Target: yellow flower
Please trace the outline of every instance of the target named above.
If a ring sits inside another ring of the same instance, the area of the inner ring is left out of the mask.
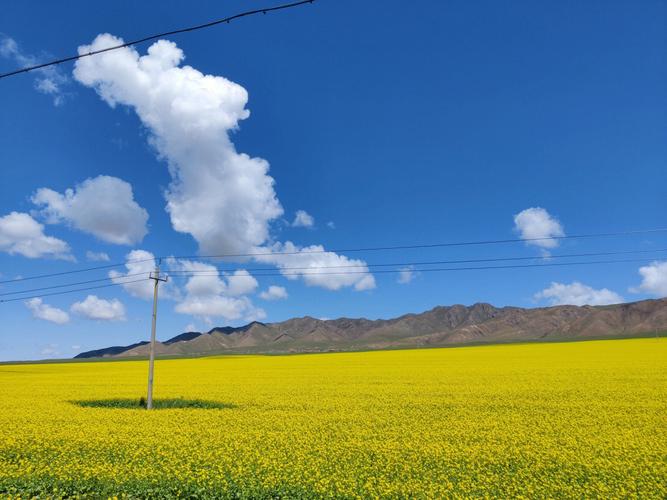
[[[667,498],[667,425],[667,343],[653,339],[624,340],[285,356],[233,356],[156,361],[156,409],[148,412],[137,405],[146,388],[146,361],[98,362],[0,366],[0,498],[163,498],[167,497],[398,498],[614,498]]]

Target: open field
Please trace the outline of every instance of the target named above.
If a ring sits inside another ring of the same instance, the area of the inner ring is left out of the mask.
[[[149,496],[297,496],[378,497],[383,496],[608,497],[665,498],[667,492],[667,343],[663,338],[566,343],[501,345],[458,348],[284,356],[237,356],[160,360],[156,363],[156,396],[163,406],[151,412],[133,406],[145,390],[147,366],[143,361],[0,365],[0,493],[63,496],[74,494]]]

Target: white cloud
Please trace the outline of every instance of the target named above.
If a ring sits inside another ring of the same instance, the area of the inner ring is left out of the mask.
[[[81,349],[81,346],[79,345],[72,345],[71,348],[72,350],[76,351]]]
[[[257,307],[253,307],[245,314],[245,319],[248,323],[257,321],[261,321],[267,318],[266,312],[262,309]]]
[[[169,259],[168,263],[173,270],[200,273],[189,277],[185,286],[185,296],[176,304],[175,311],[184,314],[190,314],[210,323],[212,317],[223,317],[228,320],[237,320],[243,318],[248,321],[265,317],[264,311],[254,306],[249,298],[243,295],[253,292],[259,284],[246,270],[238,270],[231,274],[225,274],[221,275],[215,266],[198,261]]]
[[[33,298],[25,301],[25,305],[31,310],[33,317],[51,322],[62,325],[68,323],[70,319],[68,313],[60,309],[44,303],[41,298]]]
[[[294,227],[305,227],[310,228],[314,226],[314,218],[304,210],[298,210],[295,215],[295,218],[291,225]]]
[[[156,262],[154,255],[150,252],[143,250],[133,250],[126,255],[126,261],[125,266],[128,272],[124,273],[116,270],[111,270],[108,274],[114,283],[122,284],[122,287],[132,296],[146,300],[152,300],[154,292],[154,281],[149,279],[150,273],[154,272]],[[180,293],[171,280],[160,283],[159,294],[161,298],[177,299]],[[161,275],[166,274],[161,271]]]
[[[559,221],[544,209],[540,207],[532,207],[522,211],[514,216],[515,231],[525,240],[535,240],[533,241],[526,241],[527,244],[537,246],[546,249],[551,249],[558,246],[558,240],[553,237],[560,237],[565,235],[563,228]]]
[[[638,272],[642,277],[642,282],[639,286],[631,288],[631,292],[636,293],[645,293],[661,297],[667,296],[667,261],[655,261],[648,265],[640,267]]]
[[[302,279],[307,285],[317,286],[331,290],[336,290],[346,287],[353,286],[357,291],[372,289],[376,286],[374,278],[364,261],[350,258],[331,252],[326,252],[321,245],[313,245],[301,248],[288,241],[284,244],[276,243],[270,247],[258,249],[258,253],[265,254],[256,256],[256,260],[276,265],[284,276],[291,280]]]
[[[40,355],[49,357],[53,357],[59,355],[60,353],[58,344],[49,344],[45,346],[40,350]]]
[[[606,288],[596,289],[576,281],[569,284],[565,284],[554,282],[553,281],[549,287],[534,295],[536,300],[547,300],[550,305],[601,305],[614,304],[624,302],[624,299],[618,294]]]
[[[56,66],[49,66],[34,70],[34,74],[38,75],[34,81],[35,89],[39,92],[51,96],[55,106],[59,106],[64,103],[65,95],[63,88],[68,82],[67,76]],[[0,57],[15,61],[18,66],[23,67],[36,65],[38,62],[34,56],[27,54],[21,50],[18,44],[13,38],[0,34]]]
[[[270,301],[287,299],[288,295],[287,291],[284,287],[272,285],[267,288],[269,289],[264,291],[259,294],[260,298],[264,300]]]
[[[125,48],[76,61],[74,77],[84,85],[95,88],[100,96],[111,106],[122,104],[132,107],[151,134],[151,143],[168,163],[172,181],[166,194],[168,211],[175,231],[192,234],[204,253],[244,253],[247,249],[264,242],[269,237],[269,222],[284,213],[273,188],[274,180],[268,174],[269,164],[265,160],[237,152],[229,137],[229,132],[237,128],[239,121],[250,116],[245,107],[249,95],[243,87],[222,77],[203,74],[189,66],[178,67],[184,57],[183,52],[172,42],[160,40],[148,48],[148,54],[142,57],[132,48]],[[108,34],[98,36],[90,46],[79,47],[80,54],[120,43],[120,39]]]
[[[86,258],[88,261],[99,262],[108,262],[110,259],[107,253],[103,252],[97,252],[87,251],[86,254]]]
[[[223,77],[203,74],[190,66],[180,66],[184,53],[172,42],[160,40],[149,47],[147,55],[142,56],[129,47],[78,60],[75,65],[74,76],[83,85],[94,88],[103,100],[112,107],[120,104],[132,107],[151,134],[149,140],[160,158],[166,160],[173,180],[165,194],[173,228],[177,231],[192,235],[199,245],[199,250],[206,254],[245,254],[259,249],[270,240],[270,223],[283,214],[283,209],[276,196],[268,162],[237,151],[229,136],[250,113],[245,107],[249,96],[243,87]],[[375,287],[372,274],[351,278],[306,278],[307,283],[335,290],[347,285],[362,289]],[[91,45],[79,47],[79,54],[123,43],[121,39],[108,34],[97,35]],[[344,257],[328,252],[329,260],[348,260]]]
[[[227,282],[227,287],[226,294],[232,296],[236,296],[249,294],[254,292],[258,286],[257,280],[244,269],[240,269],[231,274],[225,274]]]
[[[223,294],[229,296],[236,296],[245,295],[254,292],[258,286],[257,280],[244,269],[239,269],[231,273],[226,272],[221,274],[215,266],[203,262],[170,258],[167,262],[171,269],[188,273],[200,273],[190,277],[185,287],[187,293],[193,295],[212,295]]]
[[[109,321],[125,321],[125,309],[123,304],[117,299],[113,299],[109,300],[101,299],[94,295],[88,295],[86,299],[80,302],[75,302],[70,308],[71,311],[87,319]]]
[[[220,277],[220,274],[215,266],[201,262],[184,260],[170,260],[169,262],[172,268],[190,273],[200,273],[189,278],[185,286],[186,293],[193,296],[214,295],[225,293],[227,285]]]
[[[222,317],[228,320],[237,320],[245,317],[247,321],[251,321],[257,318],[262,318],[266,316],[261,309],[255,308],[247,297],[230,297],[219,295],[189,295],[181,302],[176,305],[175,310],[180,313],[193,315],[198,317],[210,324],[212,317]]]
[[[146,225],[148,218],[146,210],[139,206],[134,199],[132,185],[118,178],[107,176],[100,176],[86,180],[73,189],[68,189],[62,194],[47,188],[39,188],[30,200],[42,208],[41,212],[47,219],[47,223],[57,223],[65,221],[80,230],[92,234],[105,242],[128,245],[140,242],[148,231]]]
[[[74,260],[70,252],[69,244],[61,240],[44,234],[44,226],[32,218],[29,214],[16,212],[0,217],[0,251],[4,251],[10,254],[19,254],[29,258],[50,257],[65,260]]]
[[[398,274],[397,281],[400,284],[407,284],[414,280],[417,274],[412,266],[408,266],[400,269]]]
[[[335,229],[335,223],[332,221],[328,221],[326,225],[331,229]]]

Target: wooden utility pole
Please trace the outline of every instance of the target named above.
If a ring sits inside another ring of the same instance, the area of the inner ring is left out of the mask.
[[[158,303],[158,289],[160,281],[167,282],[167,276],[162,277],[160,274],[159,260],[156,264],[154,272],[149,274],[149,279],[154,279],[154,293],[153,302],[152,323],[150,347],[147,401],[146,408],[150,410],[153,406],[153,390],[154,368],[156,333],[157,301]]]

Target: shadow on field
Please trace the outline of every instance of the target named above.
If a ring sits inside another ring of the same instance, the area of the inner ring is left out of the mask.
[[[159,410],[162,409],[226,409],[235,408],[236,405],[208,400],[176,398],[163,398],[153,400],[153,409]],[[146,409],[146,404],[145,397],[132,399],[128,398],[100,399],[88,400],[75,400],[69,402],[75,405],[86,408],[132,409]]]

